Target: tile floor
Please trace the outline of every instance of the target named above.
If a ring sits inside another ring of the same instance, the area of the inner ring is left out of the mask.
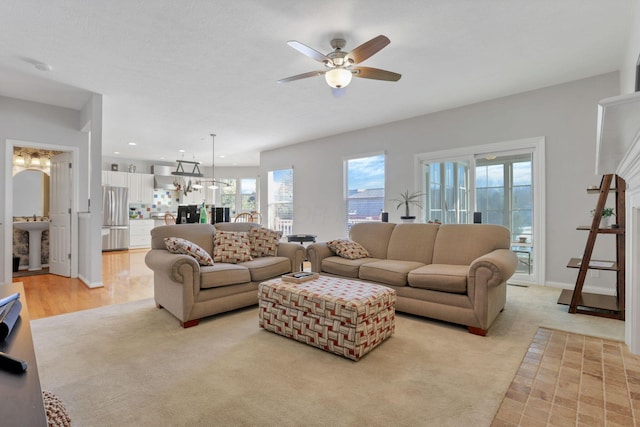
[[[548,329],[540,328],[531,344],[517,373],[510,386],[491,427],[514,426],[640,426],[640,357],[630,353],[624,343]]]

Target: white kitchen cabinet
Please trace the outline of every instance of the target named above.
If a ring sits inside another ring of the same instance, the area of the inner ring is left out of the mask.
[[[129,173],[125,172],[114,171],[102,170],[102,185],[104,186],[129,187],[129,179],[128,177]]]
[[[152,174],[132,173],[128,173],[129,200],[129,203],[152,204],[153,202],[154,179]]]
[[[139,219],[137,220],[131,220],[130,223],[130,229],[129,227],[130,237],[129,248],[133,249],[136,248],[151,248],[151,237],[150,233],[155,225],[155,221],[152,219]]]

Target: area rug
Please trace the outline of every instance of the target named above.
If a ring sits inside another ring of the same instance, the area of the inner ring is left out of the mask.
[[[32,328],[42,387],[55,393],[64,401],[75,425],[82,426],[353,426],[365,424],[371,426],[489,426],[540,324],[547,323],[571,327],[577,332],[610,335],[619,339],[624,333],[622,321],[566,314],[566,307],[556,305],[559,290],[538,287],[522,288],[509,286],[507,307],[484,338],[470,334],[463,327],[403,314],[397,314],[395,335],[357,362],[349,360],[262,330],[258,326],[257,308],[253,307],[204,319],[197,327],[182,329],[175,318],[164,310],[156,308],[152,299],[77,312],[33,321]]]
[[[605,426],[640,426],[640,356],[631,354],[627,346],[622,341],[615,341],[545,328],[540,328],[530,345],[501,405],[492,426],[499,427],[527,425],[554,426]]]

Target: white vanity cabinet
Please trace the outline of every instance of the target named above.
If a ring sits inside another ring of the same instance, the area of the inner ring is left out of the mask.
[[[153,202],[154,179],[152,174],[132,173],[128,173],[128,183],[127,185],[129,189],[129,203],[152,204]]]
[[[151,248],[151,237],[150,233],[155,225],[155,221],[152,219],[138,219],[136,220],[130,220],[129,227],[130,238],[129,245],[129,249],[142,248]]]

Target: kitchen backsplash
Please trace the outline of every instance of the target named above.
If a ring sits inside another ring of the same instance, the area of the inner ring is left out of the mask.
[[[178,205],[180,204],[180,196],[178,191],[163,190],[154,190],[154,195],[153,204],[139,204],[133,203],[129,204],[130,213],[130,217],[140,218],[144,219],[168,212],[176,213],[178,209]]]

